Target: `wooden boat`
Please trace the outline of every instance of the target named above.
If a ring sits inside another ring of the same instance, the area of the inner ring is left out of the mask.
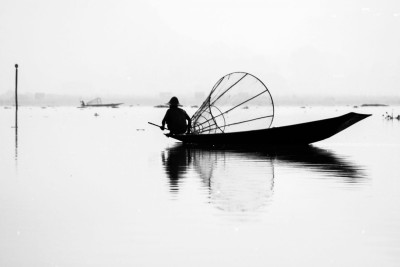
[[[274,117],[274,102],[268,89],[261,80],[251,74],[243,72],[236,72],[223,76],[213,87],[209,95],[191,118],[191,134],[166,134],[170,137],[188,144],[243,146],[259,146],[266,147],[288,145],[305,145],[323,140],[345,129],[370,115],[354,113],[352,112],[338,117],[280,127],[271,127]]]
[[[111,103],[103,104],[101,98],[96,98],[86,103],[83,101],[81,101],[81,107],[79,108],[94,107],[108,107],[115,108],[124,103]]]
[[[326,139],[340,132],[354,124],[370,116],[369,114],[361,114],[350,112],[350,113],[337,117],[315,121],[279,127],[257,130],[239,132],[206,134],[178,134],[180,135],[166,134],[170,137],[188,144],[213,145],[246,146],[259,146],[263,147],[268,146],[297,145],[306,145]]]

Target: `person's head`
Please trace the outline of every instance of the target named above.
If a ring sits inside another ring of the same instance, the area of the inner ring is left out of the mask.
[[[174,96],[175,97],[172,97],[168,103],[170,106],[171,107],[176,107],[181,106],[179,103],[179,102],[178,98]]]

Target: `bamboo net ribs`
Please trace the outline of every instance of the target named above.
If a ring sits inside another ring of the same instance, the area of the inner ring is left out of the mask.
[[[274,117],[274,105],[272,97],[267,87],[256,77],[248,73],[242,72],[236,72],[227,75],[218,80],[214,86],[206,99],[192,117],[192,133],[197,134],[225,133],[270,128]]]

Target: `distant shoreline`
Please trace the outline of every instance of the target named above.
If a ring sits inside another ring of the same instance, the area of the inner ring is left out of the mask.
[[[101,95],[91,96],[69,95],[55,94],[33,93],[23,93],[19,95],[19,106],[80,106],[80,100],[91,99],[96,97],[100,97],[107,102],[124,103],[124,106],[162,106],[172,95],[152,95],[147,96],[133,95]],[[370,107],[400,106],[400,96],[357,96],[353,95],[349,96],[315,95],[292,95],[288,96],[282,95],[273,95],[274,106],[304,106],[308,107],[315,106],[347,106]],[[178,96],[181,103],[185,106],[197,106],[201,105],[206,97],[206,94],[201,96],[197,94],[183,94]],[[15,103],[13,91],[0,96],[0,106],[13,106]]]
[[[361,107],[386,107],[390,105],[384,104],[362,104]]]

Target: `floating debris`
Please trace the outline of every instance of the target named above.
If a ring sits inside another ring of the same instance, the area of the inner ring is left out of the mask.
[[[392,112],[392,114],[390,114],[387,112],[381,116],[385,117],[384,118],[384,119],[389,120],[395,120],[395,119],[400,121],[400,115],[394,116]]]
[[[96,117],[100,115],[97,113],[94,114],[95,118]]]

